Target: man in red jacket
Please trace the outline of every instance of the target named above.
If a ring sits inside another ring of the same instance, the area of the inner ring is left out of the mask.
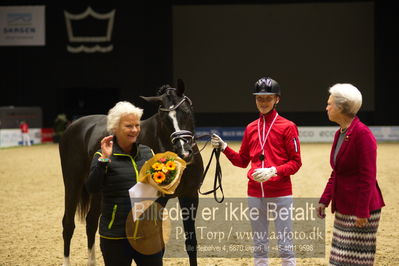
[[[27,122],[23,121],[20,122],[20,127],[22,138],[22,145],[25,146],[31,146],[31,142],[29,134],[29,127]]]
[[[251,167],[247,174],[248,182],[248,207],[259,209],[259,218],[251,221],[252,229],[254,236],[254,265],[268,265],[268,224],[271,219],[267,215],[271,208],[278,213],[282,209],[289,209],[292,205],[292,188],[290,176],[296,173],[301,166],[300,147],[297,128],[295,124],[279,115],[276,111],[276,107],[280,100],[281,92],[279,84],[268,76],[260,79],[255,83],[254,92],[257,107],[261,116],[246,127],[239,153],[232,150],[218,135],[213,135],[212,140],[213,147],[222,149],[224,153],[233,165],[244,168],[251,162]],[[294,254],[292,248],[292,240],[287,237],[279,237],[278,242],[280,255],[283,266],[296,265]],[[283,236],[292,235],[292,217],[281,217],[277,215],[275,221],[276,235]]]

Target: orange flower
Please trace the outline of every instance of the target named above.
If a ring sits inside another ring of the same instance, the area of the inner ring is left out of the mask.
[[[169,161],[166,163],[166,167],[167,169],[172,171],[176,169],[176,165],[174,161]]]
[[[157,162],[153,164],[152,167],[153,169],[157,171],[162,170],[162,169],[164,165],[160,163]]]
[[[162,172],[157,172],[153,174],[153,178],[155,182],[159,184],[163,182],[164,181],[166,177],[164,173]]]

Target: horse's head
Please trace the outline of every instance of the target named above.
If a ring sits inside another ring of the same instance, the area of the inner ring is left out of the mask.
[[[170,140],[173,147],[173,151],[179,155],[183,159],[189,163],[193,157],[193,146],[195,145],[194,138],[194,117],[191,100],[186,96],[184,94],[185,87],[183,82],[179,78],[177,88],[173,88],[168,85],[165,85],[160,88],[156,96],[150,97],[141,97],[148,102],[154,102],[159,104],[159,114],[161,122],[170,134]]]

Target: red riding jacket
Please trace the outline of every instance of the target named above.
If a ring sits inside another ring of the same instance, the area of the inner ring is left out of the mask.
[[[296,125],[292,122],[280,116],[274,110],[266,115],[260,115],[260,118],[252,122],[246,127],[240,149],[238,153],[228,147],[223,152],[231,162],[236,166],[244,168],[251,162],[251,167],[247,174],[248,179],[248,195],[254,197],[278,197],[292,195],[292,186],[290,176],[296,173],[301,166],[300,146],[298,136],[298,131]],[[273,166],[277,168],[277,176],[271,178],[267,181],[262,183],[253,180],[252,175],[255,169],[265,167],[265,168]],[[264,154],[264,162],[263,167],[261,159],[262,149],[259,139],[259,129],[262,131],[264,120],[266,121],[265,132],[268,132],[271,124],[271,128],[263,148]]]
[[[21,125],[20,123],[20,128],[22,133],[28,133],[29,131],[29,127],[27,123],[22,123]]]

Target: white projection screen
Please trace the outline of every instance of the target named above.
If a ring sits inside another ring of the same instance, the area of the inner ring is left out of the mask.
[[[359,2],[329,3],[301,3],[238,5],[173,5],[173,70],[174,80],[181,78],[186,82],[187,93],[195,103],[195,110],[199,113],[243,113],[256,111],[253,97],[251,93],[255,81],[263,76],[270,76],[280,83],[282,90],[282,100],[279,105],[279,110],[285,112],[319,112],[325,110],[329,87],[336,83],[351,83],[358,87],[363,95],[362,111],[374,111],[374,2]]]

